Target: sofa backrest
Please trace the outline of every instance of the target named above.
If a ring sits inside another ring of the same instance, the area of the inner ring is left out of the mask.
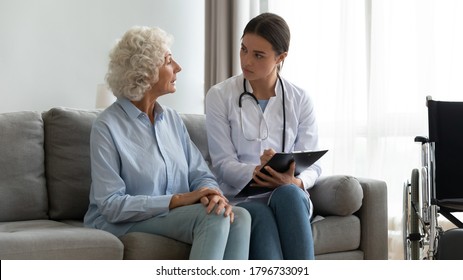
[[[51,219],[58,220],[82,220],[88,208],[89,202],[89,194],[91,182],[90,163],[90,151],[89,144],[91,128],[94,121],[101,110],[86,110],[59,107],[51,109],[43,114],[45,137],[45,168],[49,202],[49,215]]]
[[[208,146],[206,129],[205,118],[205,114],[180,114],[187,129],[189,133],[191,139],[196,146],[197,146],[204,158],[207,162],[210,167],[211,161]]]
[[[81,220],[87,211],[89,200],[89,194],[91,183],[90,156],[89,143],[92,124],[102,110],[86,110],[58,107],[51,109],[43,114],[43,118],[45,134],[45,170],[49,204],[49,215],[51,219],[62,220]],[[206,159],[210,159],[208,151],[205,124],[205,115],[195,114],[180,114],[189,132],[191,138]]]
[[[29,112],[22,112],[4,113],[0,114],[0,222],[42,219],[47,219],[48,204],[44,165],[44,152],[43,145],[44,141],[43,124],[40,113],[28,111]]]
[[[91,182],[89,141],[92,124],[102,110],[91,110],[56,107],[41,114],[37,112],[17,112],[0,114],[0,222],[38,219],[71,220],[82,220],[88,208]],[[199,114],[180,114],[193,141],[209,164],[210,160],[207,143],[207,137],[205,125],[205,115]]]

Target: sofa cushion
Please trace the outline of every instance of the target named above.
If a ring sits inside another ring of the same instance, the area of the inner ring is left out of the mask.
[[[205,114],[180,114],[189,134],[192,141],[199,149],[203,157],[210,166],[211,160],[209,152],[207,137],[205,119]]]
[[[361,231],[360,219],[356,215],[343,216],[345,217],[337,216],[328,216],[321,220],[312,223],[312,230],[314,241],[314,247],[315,255],[318,255],[336,252],[350,251],[358,249],[360,245]]]
[[[140,232],[131,232],[119,238],[124,243],[124,259],[141,260],[166,260],[164,259],[177,260],[188,259],[192,245],[159,235]]]
[[[118,238],[107,232],[100,230],[81,227],[77,227],[67,224],[50,220],[36,220],[28,221],[0,223],[0,259],[5,260],[20,259],[57,260],[79,260],[102,259],[122,259],[123,255],[123,244]]]
[[[324,218],[316,222],[312,223],[312,232],[313,232],[315,255],[323,259],[332,259],[341,258],[341,255],[337,256],[329,254],[336,252],[354,252],[346,255],[347,259],[354,256],[353,259],[363,259],[363,254],[358,249],[360,245],[360,221],[358,217],[353,215],[343,217],[337,216],[332,216]],[[131,232],[120,237],[120,239],[124,245],[124,259],[144,259],[148,260],[177,259],[188,259],[191,245],[162,236],[153,234],[138,232]]]
[[[44,139],[42,118],[39,112],[15,112],[13,113],[4,113],[0,114],[0,222],[25,220],[40,219],[47,219],[48,203],[44,172],[44,151],[43,147]]]
[[[50,218],[58,220],[65,219],[76,219],[81,220],[87,211],[89,203],[89,194],[91,182],[89,141],[92,124],[101,110],[83,110],[59,107],[48,110],[43,116],[45,131],[45,161],[47,184],[49,195],[49,214]]]
[[[319,178],[313,188],[309,190],[314,207],[314,213],[318,215],[325,216],[331,215],[344,216],[350,215],[359,210],[362,205],[363,195],[363,190],[358,180],[352,176],[342,175],[333,175]]]
[[[315,256],[316,261],[317,260],[364,260],[364,255],[363,251],[359,250],[355,250],[351,251],[348,251],[336,252],[325,254],[320,254]]]

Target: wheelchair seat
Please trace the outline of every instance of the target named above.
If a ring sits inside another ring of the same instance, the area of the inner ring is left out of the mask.
[[[444,232],[440,238],[437,253],[437,260],[463,260],[463,229],[459,228],[454,228]]]

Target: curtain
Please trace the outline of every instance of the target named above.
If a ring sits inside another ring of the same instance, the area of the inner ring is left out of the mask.
[[[253,17],[259,14],[260,8],[260,0],[205,0],[205,6],[206,12],[205,33],[205,94],[211,86],[241,72],[239,61],[239,53],[242,33],[247,22]]]
[[[314,100],[318,118],[321,148],[330,149],[322,161],[323,175],[346,174],[383,180],[388,184],[388,212],[390,219],[390,245],[397,250],[390,250],[390,259],[403,259],[401,225],[403,185],[410,178],[411,170],[420,165],[420,145],[414,142],[414,137],[420,135],[427,136],[427,110],[425,104],[426,96],[430,95],[437,100],[462,100],[463,85],[460,81],[463,76],[463,23],[463,1],[455,0],[375,0],[355,1],[333,0],[292,0],[289,6],[287,1],[268,0],[268,10],[284,17],[290,26],[292,35],[290,50],[281,75],[307,90]]]

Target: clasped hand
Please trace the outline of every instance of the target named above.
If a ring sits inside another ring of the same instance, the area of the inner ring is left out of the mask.
[[[208,214],[213,212],[218,215],[223,211],[224,217],[230,217],[230,222],[233,223],[234,219],[234,214],[232,210],[232,205],[230,205],[228,200],[219,190],[205,187],[202,187],[191,192],[179,194],[173,196],[170,202],[169,208],[172,209],[177,207],[189,205],[194,204],[199,202],[205,206]]]

